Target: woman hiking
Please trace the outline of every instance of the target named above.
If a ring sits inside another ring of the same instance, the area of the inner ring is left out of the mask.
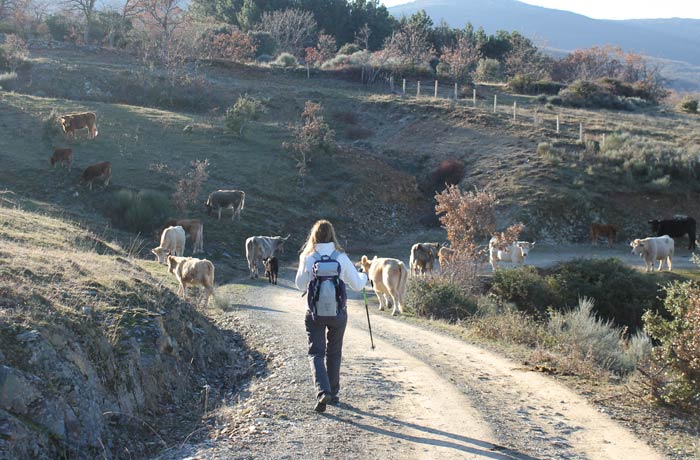
[[[297,289],[306,291],[308,309],[306,313],[305,324],[309,344],[308,355],[317,392],[314,410],[318,412],[324,412],[327,404],[339,404],[340,372],[343,338],[347,322],[347,314],[345,290],[346,283],[351,289],[358,291],[365,287],[367,280],[366,274],[359,273],[339,244],[332,224],[326,220],[319,220],[314,224],[300,253],[300,262],[295,281]]]

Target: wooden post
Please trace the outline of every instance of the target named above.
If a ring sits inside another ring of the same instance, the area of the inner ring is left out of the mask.
[[[310,79],[310,71],[308,62],[306,63],[307,79]]]
[[[557,115],[556,120],[556,133],[559,134],[560,134],[560,120],[559,115]]]
[[[513,121],[516,121],[517,105],[517,101],[514,101],[513,104]]]
[[[579,125],[579,141],[582,142],[583,142],[583,125],[581,122]]]
[[[417,88],[416,97],[420,97],[420,81],[418,81],[417,84]]]
[[[494,99],[493,112],[496,113],[497,109],[497,96],[498,95],[494,94]]]
[[[538,113],[536,108],[533,112],[533,123],[535,127],[538,125]]]
[[[601,148],[605,148],[606,139],[606,135],[604,132],[602,135],[602,139]]]
[[[454,96],[455,102],[458,98],[458,83],[455,82],[454,87]]]
[[[406,80],[404,77],[402,84],[402,91],[405,96],[406,93]]]
[[[473,107],[476,107],[476,88],[474,88],[473,91],[473,95],[472,99],[473,103]]]
[[[389,82],[390,86],[390,90],[393,95],[394,91],[394,77],[392,76],[390,76],[390,80]]]
[[[438,96],[438,80],[435,80],[434,91],[434,98],[437,98]]]

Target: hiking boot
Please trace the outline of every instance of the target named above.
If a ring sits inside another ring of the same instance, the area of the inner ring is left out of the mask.
[[[340,403],[339,397],[337,396],[332,396],[328,404],[335,406],[339,405]]]
[[[327,405],[331,400],[331,395],[327,393],[323,393],[318,399],[314,409],[316,412],[321,413],[325,412]]]

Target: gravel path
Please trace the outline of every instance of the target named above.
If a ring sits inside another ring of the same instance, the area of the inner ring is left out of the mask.
[[[346,335],[341,380],[341,406],[330,406],[323,416],[312,411],[314,391],[306,355],[306,339],[303,327],[304,303],[290,281],[294,273],[288,269],[283,272],[277,287],[251,281],[243,294],[224,285],[218,291],[230,294],[231,306],[218,320],[220,326],[241,328],[255,348],[267,357],[267,370],[261,370],[243,391],[224,399],[197,436],[161,455],[158,459],[322,459],[326,458],[391,459],[622,459],[634,452],[635,460],[658,459],[663,457],[560,383],[538,373],[531,372],[513,362],[463,341],[375,312],[376,299],[370,295],[370,309],[376,349],[371,350],[364,307],[359,295],[349,301],[350,319]]]

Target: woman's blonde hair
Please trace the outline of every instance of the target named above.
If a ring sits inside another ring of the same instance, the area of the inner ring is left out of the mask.
[[[314,253],[316,244],[333,242],[335,245],[335,249],[342,252],[343,250],[338,241],[333,225],[328,220],[322,219],[316,222],[312,227],[305,243],[300,253],[303,256],[307,256]]]

